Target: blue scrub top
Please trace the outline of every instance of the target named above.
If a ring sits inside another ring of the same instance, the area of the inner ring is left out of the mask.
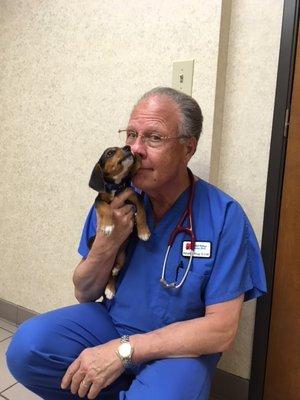
[[[171,323],[204,316],[206,306],[234,299],[245,292],[245,301],[258,297],[266,292],[266,284],[264,268],[258,243],[250,223],[241,206],[232,198],[211,184],[199,179],[195,184],[195,197],[193,203],[193,222],[196,241],[210,243],[211,251],[203,257],[194,257],[190,271],[183,286],[178,289],[165,289],[160,282],[163,263],[168,241],[188,203],[189,188],[182,194],[157,225],[154,221],[151,203],[147,195],[143,197],[151,236],[145,243],[133,236],[128,247],[125,265],[118,278],[116,295],[112,301],[104,301],[117,328],[126,327],[132,334],[151,331]],[[190,259],[182,254],[184,240],[190,240],[186,234],[178,234],[169,255],[166,273],[167,282],[180,281]],[[96,234],[96,212],[93,205],[85,222],[78,250],[82,257],[86,258],[88,254],[88,239]]]

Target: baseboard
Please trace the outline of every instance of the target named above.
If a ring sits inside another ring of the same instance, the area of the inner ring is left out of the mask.
[[[242,378],[238,376],[219,369],[217,369],[212,385],[211,391],[211,395],[218,400],[248,400],[249,380]]]
[[[16,325],[20,324],[26,320],[38,314],[38,313],[35,312],[23,307],[7,301],[2,299],[0,299],[0,318],[4,319]]]
[[[248,400],[248,393],[249,381],[238,376],[219,369],[217,369],[214,379],[212,384],[211,395],[218,400]],[[2,299],[0,299],[0,318],[4,319],[16,325],[20,324],[26,320],[38,314],[38,313],[18,305],[12,303]]]

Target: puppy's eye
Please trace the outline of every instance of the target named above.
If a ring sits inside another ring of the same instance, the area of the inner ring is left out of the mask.
[[[115,150],[110,150],[108,151],[107,151],[106,155],[107,157],[111,157],[115,154]]]

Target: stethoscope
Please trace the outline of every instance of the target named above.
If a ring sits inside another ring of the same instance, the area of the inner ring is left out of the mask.
[[[190,169],[188,171],[190,182],[190,190],[188,202],[187,207],[183,213],[177,225],[171,234],[168,243],[168,245],[164,260],[163,265],[162,273],[160,281],[162,285],[166,288],[171,289],[178,289],[182,286],[185,281],[190,270],[194,254],[195,245],[196,239],[193,230],[193,221],[192,210],[194,197],[195,187],[195,179]],[[165,278],[166,265],[167,265],[169,253],[174,243],[176,236],[180,233],[185,233],[190,236],[190,253],[188,265],[184,274],[180,282],[175,281],[175,282],[168,283]],[[183,224],[187,217],[189,223],[188,227],[184,227]]]

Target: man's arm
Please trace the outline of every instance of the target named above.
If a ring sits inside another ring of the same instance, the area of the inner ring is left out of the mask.
[[[97,300],[101,295],[110,274],[117,252],[118,248],[114,246],[105,236],[100,240],[100,245],[94,242],[93,246],[87,258],[88,259],[82,259],[75,269],[73,277],[75,296],[80,303]],[[96,236],[100,236],[99,232]]]
[[[131,336],[130,341],[134,347],[133,362],[141,363],[157,359],[177,357],[197,357],[205,354],[222,352],[228,349],[233,341],[237,330],[244,294],[236,299],[207,307],[205,316],[197,319],[175,323],[155,331]],[[74,394],[79,390],[82,395],[80,384],[83,377],[89,382],[93,382],[93,395],[97,395],[101,389],[106,387],[124,372],[124,366],[116,354],[116,350],[120,344],[120,339],[114,339],[104,344],[85,349],[69,367],[62,380],[61,387],[65,390],[70,384]]]
[[[103,233],[98,231],[91,249],[86,259],[82,259],[75,269],[73,276],[73,281],[75,289],[75,296],[80,303],[97,300],[102,294],[109,277],[111,271],[119,248],[133,230],[133,209],[131,205],[125,204],[125,200],[132,194],[132,190],[126,190],[114,198],[110,205],[113,211],[114,229],[111,235],[107,237]]]
[[[222,352],[226,351],[232,344],[236,335],[244,297],[244,294],[235,299],[206,307],[206,312],[204,317],[194,319],[186,321],[174,323],[160,329],[145,334],[131,335],[130,340],[134,348],[133,361],[139,363],[156,359],[178,357],[197,357],[206,354]]]

